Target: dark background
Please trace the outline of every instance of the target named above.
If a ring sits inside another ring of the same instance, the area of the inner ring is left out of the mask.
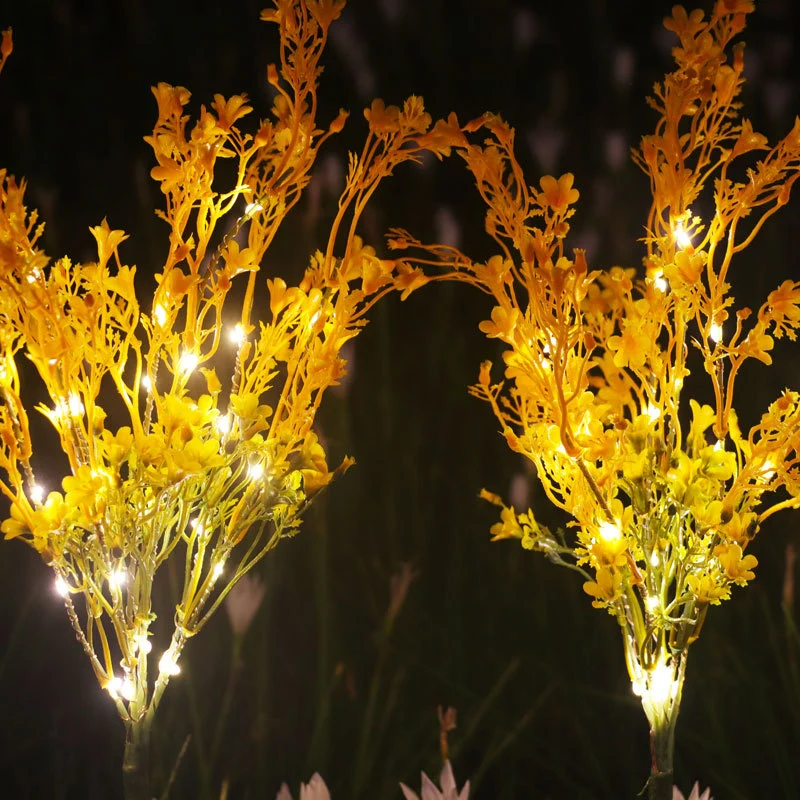
[[[646,721],[628,682],[614,619],[591,608],[577,578],[510,543],[489,544],[493,509],[475,498],[482,485],[507,496],[514,475],[543,519],[547,501],[498,434],[489,409],[466,395],[481,360],[498,354],[476,329],[489,310],[483,297],[461,286],[433,285],[402,304],[393,297],[377,308],[353,352],[351,382],[326,398],[319,425],[334,458],[352,453],[359,463],[313,508],[299,537],[283,544],[259,570],[267,595],[246,637],[242,662],[231,672],[232,634],[223,612],[188,646],[182,675],[171,685],[156,719],[152,772],[160,792],[187,734],[192,736],[171,797],[216,798],[227,776],[232,798],[272,798],[283,779],[293,788],[319,769],[337,799],[399,797],[398,780],[418,786],[420,769],[439,772],[437,704],[457,707],[460,727],[449,737],[456,775],[480,798],[632,798],[644,783],[649,763]],[[532,184],[544,173],[572,171],[582,195],[570,245],[587,247],[591,267],[641,264],[640,238],[649,202],[646,179],[631,164],[626,153],[655,123],[644,96],[670,66],[671,36],[659,26],[670,4],[575,0],[560,3],[501,0],[353,0],[333,30],[320,92],[322,121],[342,106],[352,111],[345,133],[323,152],[314,182],[264,263],[264,274],[295,275],[327,233],[346,149],[358,147],[365,129],[361,110],[375,95],[395,104],[411,93],[422,94],[434,117],[455,110],[464,121],[488,109],[500,112],[517,130],[518,153]],[[193,111],[217,93],[249,93],[259,117],[271,107],[264,67],[277,56],[275,27],[257,21],[261,2],[3,0],[0,27],[14,25],[16,49],[0,79],[0,165],[29,180],[28,201],[48,223],[42,242],[51,257],[93,258],[89,228],[103,218],[132,234],[121,252],[146,283],[166,253],[165,227],[153,216],[162,196],[149,177],[152,155],[144,141],[156,116],[150,86],[164,80],[193,92]],[[796,540],[800,514],[774,516],[752,548],[760,561],[757,582],[712,613],[692,654],[678,729],[677,780],[686,791],[697,778],[720,798],[800,797],[800,677],[793,594],[783,608],[786,551]],[[120,796],[121,724],[107,695],[99,689],[51,586],[50,574],[34,552],[13,541],[0,554],[0,794],[16,798],[112,798]],[[447,238],[478,259],[494,252],[483,232],[483,209],[456,161],[406,169],[381,190],[361,232],[381,252],[381,236],[390,226],[403,225],[424,239]],[[790,129],[798,106],[797,5],[789,0],[763,0],[748,27],[746,108],[757,129],[773,139]],[[736,294],[756,306],[782,278],[799,275],[796,198],[741,258],[734,278]],[[797,350],[781,347],[772,368],[755,368],[740,378],[738,410],[751,424],[784,386],[799,388]],[[417,575],[391,634],[383,633],[391,578],[409,560]],[[38,460],[57,480],[59,457],[40,450]],[[230,713],[221,712],[229,685]]]

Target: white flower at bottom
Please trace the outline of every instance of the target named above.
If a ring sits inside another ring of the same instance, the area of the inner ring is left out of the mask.
[[[699,787],[699,782],[695,782],[691,792],[687,799],[680,790],[675,785],[673,788],[673,800],[714,800],[710,793],[710,787],[701,793]]]
[[[301,783],[300,790],[299,800],[331,800],[329,791],[324,781],[317,772],[312,777],[308,785]],[[286,784],[283,783],[275,800],[293,800],[292,796]]]
[[[448,759],[443,768],[440,778],[441,792],[425,773],[421,773],[421,795],[418,795],[401,782],[400,786],[406,800],[469,800],[469,780],[464,786],[459,795],[451,765]]]

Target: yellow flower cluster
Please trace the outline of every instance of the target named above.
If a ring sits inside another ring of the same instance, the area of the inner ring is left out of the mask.
[[[356,234],[360,218],[376,187],[402,163],[418,161],[425,152],[444,155],[440,141],[426,135],[432,123],[419,97],[411,97],[399,108],[376,101],[363,113],[369,129],[361,153],[351,155],[346,182],[324,251],[314,253],[298,286],[272,275],[259,286],[260,265],[283,220],[299,199],[321,146],[345,124],[345,111],[322,128],[316,117],[320,60],[331,23],[340,15],[344,0],[278,0],[261,16],[280,30],[280,59],[266,71],[275,99],[270,115],[249,126],[254,111],[246,96],[218,96],[192,116],[188,89],[161,83],[153,89],[159,116],[147,139],[157,162],[151,173],[163,192],[167,247],[153,296],[144,304],[133,267],[125,265],[121,249],[127,236],[104,221],[91,229],[98,258],[79,265],[65,257],[53,262],[37,247],[42,227],[24,202],[25,185],[0,170],[0,489],[12,505],[2,533],[29,542],[54,569],[71,619],[102,685],[111,691],[126,722],[150,718],[188,637],[197,632],[240,578],[285,536],[295,533],[308,502],[336,475],[312,427],[324,392],[346,373],[341,347],[364,327],[371,306],[392,290],[408,293],[426,281],[421,270],[381,257]],[[154,683],[147,673],[154,578],[167,561],[177,561],[183,580],[171,641],[166,645]],[[65,455],[62,465],[35,449],[26,404],[34,396],[50,398],[36,407],[54,427]],[[29,388],[32,370],[21,362],[31,363],[43,390]],[[62,469],[61,491],[44,491]],[[82,597],[88,613],[79,615],[71,602]],[[10,32],[0,48],[3,62],[11,49]]]
[[[483,495],[502,508],[501,521],[492,528],[493,539],[512,538],[581,573],[594,606],[607,609],[621,623],[631,680],[654,696],[658,664],[681,683],[687,646],[698,636],[708,606],[729,598],[731,585],[752,581],[757,560],[745,550],[765,519],[780,509],[800,507],[800,394],[786,390],[746,434],[741,433],[733,402],[741,366],[750,358],[769,365],[775,338],[795,339],[800,325],[800,281],[786,280],[754,311],[735,302],[729,274],[736,255],[751,245],[770,216],[785,205],[800,174],[800,117],[786,137],[773,146],[740,115],[744,50],[734,42],[753,6],[748,0],[717,0],[710,16],[676,6],[664,25],[678,36],[674,71],[656,85],[649,103],[658,115],[655,132],[642,138],[633,159],[649,178],[653,201],[647,218],[643,270],[619,267],[591,272],[583,250],[567,251],[565,244],[578,195],[571,174],[543,177],[536,186],[527,181],[514,154],[514,130],[492,113],[461,126],[453,116],[434,130],[467,163],[486,208],[486,229],[500,251],[482,264],[453,248],[424,244],[403,231],[394,231],[393,247],[424,252],[415,262],[430,267],[433,277],[463,281],[486,293],[493,303],[490,318],[479,324],[485,335],[504,343],[505,380],[493,383],[490,362],[483,363],[472,394],[490,403],[510,448],[530,460],[550,501],[571,515],[574,534],[552,533],[528,512],[520,515],[494,495]],[[683,398],[690,369],[706,375],[714,399],[710,406]],[[702,197],[712,216],[702,221],[692,210]],[[664,703],[645,705],[649,716],[663,713]]]

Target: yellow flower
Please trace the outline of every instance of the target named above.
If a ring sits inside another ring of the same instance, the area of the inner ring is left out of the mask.
[[[10,517],[6,518],[0,526],[0,530],[4,534],[6,539],[11,539],[23,536],[28,533],[32,532],[34,526],[33,517],[34,513],[26,499],[21,500],[17,500],[12,503],[10,509]]]
[[[249,438],[268,427],[268,420],[272,413],[272,407],[259,403],[259,398],[255,393],[235,394],[231,395],[229,401],[229,409],[241,422],[242,431],[245,438]]]
[[[522,530],[517,519],[515,509],[504,506],[501,511],[501,519],[490,528],[491,542],[512,538],[522,538]]]
[[[707,572],[699,574],[693,574],[688,577],[687,582],[690,590],[699,603],[709,603],[713,605],[720,605],[722,600],[727,600],[730,596],[730,589],[725,583],[721,583],[718,575],[713,575]]]
[[[786,280],[776,289],[769,294],[767,316],[774,324],[774,334],[777,338],[781,338],[785,332],[793,341],[796,337],[795,330],[800,324],[800,282],[794,282],[790,280]]]
[[[64,501],[69,509],[78,511],[88,522],[94,522],[105,513],[107,496],[112,484],[112,476],[106,470],[92,469],[86,465],[81,465],[74,474],[66,476],[62,481],[62,487],[65,494]]]
[[[758,564],[757,558],[749,554],[744,557],[741,546],[737,543],[726,543],[717,546],[714,550],[714,555],[716,555],[729,578],[739,585],[744,585],[749,581],[754,579],[756,575],[752,571]]]
[[[300,470],[303,476],[303,488],[308,495],[312,494],[329,483],[332,477],[328,470],[325,451],[313,432],[309,432],[304,442],[300,457]]]
[[[696,524],[700,529],[708,529],[717,527],[720,523],[722,508],[722,503],[717,500],[709,502],[705,497],[701,496],[691,506],[692,514]]]
[[[540,180],[542,195],[541,199],[557,213],[563,214],[567,209],[569,205],[575,203],[579,198],[579,191],[573,188],[574,177],[573,173],[566,173],[556,180],[553,176],[545,175]]]
[[[159,419],[164,429],[166,437],[170,439],[174,433],[178,433],[181,440],[186,441],[201,433],[201,429],[211,424],[217,413],[212,397],[208,395],[202,395],[196,403],[187,397],[180,397],[173,395],[166,395],[161,402],[159,409]]]
[[[244,272],[249,272],[258,271],[258,265],[256,262],[256,255],[252,249],[248,247],[241,250],[237,241],[231,238],[222,254],[226,266],[225,273],[230,279]]]
[[[652,344],[652,333],[642,320],[635,317],[624,319],[621,334],[610,336],[607,341],[607,348],[614,353],[613,363],[618,368],[631,367],[637,369],[643,368]]]
[[[602,567],[596,571],[596,579],[593,581],[588,581],[583,584],[583,590],[589,595],[595,599],[591,602],[594,608],[602,608],[615,601],[621,596],[623,580],[622,574],[618,571],[609,567]]]
[[[107,462],[109,466],[116,467],[128,458],[134,444],[134,439],[130,427],[123,426],[114,434],[107,430],[103,430],[100,435],[100,441]]]
[[[370,129],[376,136],[386,136],[399,130],[400,110],[397,106],[391,106],[386,107],[380,98],[376,98],[372,103],[370,108],[364,110],[364,117],[370,124]]]
[[[720,532],[726,539],[743,545],[753,538],[757,529],[757,515],[752,512],[733,512],[731,518],[719,528]]]
[[[219,441],[213,438],[204,441],[198,438],[192,438],[181,448],[168,451],[169,477],[179,480],[189,475],[198,474],[207,470],[220,466],[225,463],[225,457],[219,453],[220,445]]]
[[[222,94],[215,94],[211,106],[217,113],[219,127],[226,132],[240,119],[252,111],[252,107],[247,105],[247,99],[246,95],[234,95],[226,100]]]
[[[600,535],[589,545],[589,549],[595,561],[599,567],[604,567],[623,566],[627,560],[626,554],[628,547],[627,541],[624,535],[620,534],[619,536],[615,536],[605,537]]]
[[[479,325],[479,329],[489,338],[499,338],[505,341],[510,341],[519,318],[519,311],[514,308],[507,309],[500,306],[496,306],[492,309],[491,316],[491,321],[482,321]]]
[[[674,262],[664,265],[664,276],[676,290],[686,285],[691,286],[699,281],[703,271],[705,258],[702,253],[690,253],[685,250],[680,250],[675,253]]]
[[[716,480],[725,481],[731,478],[736,473],[736,457],[735,453],[709,446],[704,447],[699,452],[701,463],[700,472],[705,475]]]

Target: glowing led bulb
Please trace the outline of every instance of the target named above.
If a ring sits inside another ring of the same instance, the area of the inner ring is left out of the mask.
[[[163,305],[157,304],[153,309],[153,317],[159,327],[163,327],[166,323],[168,318],[167,311]]]
[[[775,465],[771,459],[767,459],[762,466],[760,472],[762,478],[766,481],[768,481],[772,479],[776,473]]]
[[[69,593],[69,589],[68,585],[61,575],[57,575],[54,583],[55,591],[62,597],[66,597]]]
[[[653,568],[657,568],[659,563],[658,552],[654,550],[651,554],[650,559],[650,563]]]
[[[245,208],[244,215],[249,218],[258,212],[263,210],[263,206],[257,202],[250,202]]]
[[[144,654],[150,653],[152,649],[152,644],[146,634],[142,634],[135,637],[135,641],[137,645],[140,652]]]
[[[124,678],[121,682],[118,690],[123,699],[130,701],[135,697],[135,687],[133,683],[129,678]]]
[[[662,275],[658,275],[653,281],[654,288],[659,292],[666,293],[669,287],[669,285],[667,281]]]
[[[199,362],[198,356],[190,351],[184,351],[180,357],[179,362],[179,370],[184,373],[188,374],[194,371]]]
[[[654,595],[648,595],[645,602],[647,609],[651,614],[657,610],[660,606],[660,602],[658,596]]]
[[[225,435],[230,432],[231,426],[231,421],[229,415],[222,415],[218,417],[215,423],[217,430],[221,435]]]
[[[212,572],[212,578],[215,580],[219,578],[222,574],[224,569],[224,565],[222,561],[218,561],[214,566]]]
[[[231,342],[237,345],[241,345],[246,339],[246,336],[244,328],[241,324],[237,324],[229,331],[229,337]]]
[[[613,542],[621,538],[622,534],[620,527],[616,524],[605,521],[599,524],[599,534],[602,539],[607,542]]]
[[[651,673],[649,684],[649,695],[652,702],[658,706],[662,706],[669,701],[674,683],[672,669],[663,661],[658,663]]]
[[[721,440],[718,439],[715,443],[713,449],[716,451],[724,451],[725,449],[725,443]]]
[[[29,487],[29,491],[28,493],[31,500],[35,503],[41,503],[44,498],[44,490],[38,483],[34,483]]]
[[[159,661],[159,670],[168,675],[173,676],[180,673],[180,668],[176,662],[170,650],[166,650]]]
[[[713,343],[717,343],[721,341],[723,336],[723,332],[722,325],[717,323],[713,323],[710,327],[709,332],[709,337]]]
[[[144,390],[149,393],[152,389],[152,382],[149,375],[145,374],[141,379],[141,385]]]
[[[656,405],[651,402],[647,407],[646,412],[650,419],[654,421],[658,419],[661,415],[661,411]]]
[[[692,242],[690,237],[683,226],[683,222],[678,222],[675,227],[674,232],[674,238],[679,247],[683,249],[691,246]]]
[[[112,697],[116,699],[119,695],[123,682],[121,678],[114,676],[106,685],[106,689]]]
[[[69,394],[68,403],[69,412],[73,416],[79,416],[83,415],[85,408],[79,395],[75,393]]]
[[[116,569],[110,574],[108,579],[109,587],[116,590],[120,588],[127,582],[127,573],[122,569]]]
[[[263,477],[264,473],[264,468],[262,462],[255,462],[249,466],[248,472],[248,476],[253,480],[257,480]]]

